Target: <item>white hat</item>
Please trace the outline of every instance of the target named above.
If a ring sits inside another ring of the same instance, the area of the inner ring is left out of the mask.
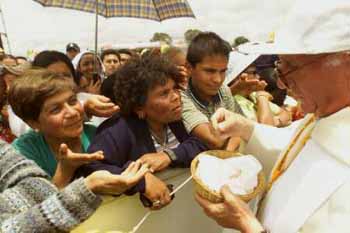
[[[247,43],[239,47],[239,51],[246,53],[271,54],[314,54],[336,52],[344,51],[350,49],[350,0],[297,0],[287,15],[284,22],[276,33],[274,43]]]
[[[236,79],[239,75],[243,71],[259,57],[261,55],[255,54],[246,54],[240,53],[236,51],[232,51],[230,54],[228,67],[228,71],[224,83],[227,84],[231,83],[234,79]]]

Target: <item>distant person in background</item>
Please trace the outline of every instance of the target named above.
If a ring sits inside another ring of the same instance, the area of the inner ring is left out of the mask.
[[[6,65],[9,66],[14,66],[18,65],[15,57],[11,55],[7,54],[5,54],[2,59],[1,62],[1,63]]]
[[[120,65],[123,65],[134,55],[132,51],[128,49],[121,49],[119,50],[118,51],[118,52],[120,56]]]
[[[188,85],[189,73],[188,69],[187,68],[187,63],[186,56],[185,52],[180,49],[181,48],[174,47],[170,47],[166,49],[162,54],[164,58],[169,60],[172,63],[176,65],[176,66],[179,70],[182,76],[182,79],[179,84],[183,89],[186,89]]]
[[[32,64],[33,68],[45,68],[53,72],[62,74],[69,77],[72,77],[76,83],[75,71],[74,67],[71,61],[67,55],[58,51],[52,50],[45,50],[36,55],[34,59]]]
[[[106,76],[113,74],[120,65],[120,56],[116,50],[114,49],[107,49],[102,52],[101,57],[102,62],[105,68],[105,72]]]
[[[115,76],[111,75],[121,66],[120,60],[121,62],[121,58],[119,54],[116,50],[112,49],[107,49],[102,52],[101,57],[103,64],[105,68],[105,73],[107,77],[103,82],[101,86],[101,95],[105,96],[112,100],[113,102],[114,97],[113,90],[114,80]]]
[[[27,58],[22,56],[17,56],[16,59],[18,65],[24,64],[28,62]]]
[[[80,53],[80,47],[75,43],[70,43],[68,44],[67,44],[66,48],[66,52],[67,56],[71,59],[69,60],[73,60],[76,55]]]
[[[81,92],[84,92],[94,94],[100,94],[100,90],[103,77],[104,79],[103,69],[103,65],[101,60],[98,56],[95,58],[96,55],[90,51],[86,51],[78,54],[72,61],[74,67],[76,72],[76,83],[78,83]],[[95,63],[97,59],[97,63]]]
[[[112,102],[116,102],[114,100],[114,92],[113,88],[115,81],[116,76],[112,75],[107,75],[111,77],[109,77],[103,81],[102,85],[101,86],[101,95],[105,96],[112,100]],[[135,56],[133,52],[131,50],[127,49],[121,49],[117,51],[117,53],[119,56],[119,63],[118,68],[120,68],[122,66],[130,59],[134,56]],[[107,66],[106,68],[106,75],[107,73]]]
[[[256,68],[256,73],[261,77],[259,78],[267,83],[265,90],[265,91],[269,92],[273,97],[272,102],[282,107],[287,94],[287,91],[283,89],[278,88],[277,83],[277,77],[275,69],[275,65],[278,60],[278,56],[274,55],[260,55],[254,62],[254,64]]]
[[[272,102],[273,98],[272,94],[264,90],[260,90],[256,91],[252,91],[251,93],[246,93],[246,95],[239,94],[235,94],[234,98],[238,104],[241,111],[246,118],[256,121],[260,123],[274,126],[279,127],[283,127],[289,125],[291,122],[291,113],[280,107]],[[226,76],[226,82],[230,80],[229,84],[233,85],[243,77],[248,80],[261,80],[261,76],[259,75],[258,70],[262,72],[266,72],[272,69],[267,67],[259,70],[256,65],[255,61],[261,57],[258,55],[248,55],[233,51],[230,55],[230,65],[232,66],[231,73]],[[263,79],[262,81],[265,85],[266,87],[266,83]],[[266,74],[267,77],[271,77],[269,76]]]

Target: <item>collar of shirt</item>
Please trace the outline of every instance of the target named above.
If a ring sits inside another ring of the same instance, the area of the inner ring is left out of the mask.
[[[200,99],[199,95],[197,94],[195,89],[192,84],[192,80],[190,78],[189,82],[188,91],[193,100],[200,106],[204,109],[206,109],[210,104],[210,102]],[[215,105],[220,103],[221,101],[222,103],[222,96],[221,91],[220,89],[216,95],[212,97],[212,103]]]

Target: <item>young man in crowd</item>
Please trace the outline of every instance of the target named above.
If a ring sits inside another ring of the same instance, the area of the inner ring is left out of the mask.
[[[218,108],[222,107],[233,112],[237,112],[236,104],[233,98],[229,87],[223,85],[225,78],[229,56],[231,49],[230,45],[216,34],[212,32],[205,32],[198,35],[194,38],[189,46],[187,54],[187,59],[190,75],[188,88],[182,92],[182,102],[183,106],[182,113],[183,121],[188,132],[198,137],[212,149],[224,148],[233,150],[237,148],[240,142],[239,138],[234,138],[227,140],[223,140],[218,137],[210,124],[210,117]]]
[[[120,56],[116,50],[112,49],[106,49],[108,50],[104,50],[101,55],[101,59],[105,68],[105,72],[107,76],[113,74],[120,65]]]

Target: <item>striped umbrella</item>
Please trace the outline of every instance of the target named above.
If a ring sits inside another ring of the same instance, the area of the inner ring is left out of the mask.
[[[107,18],[114,17],[126,17],[150,19],[151,20],[160,21],[171,18],[184,17],[195,17],[187,1],[188,0],[33,0],[46,7],[55,7],[71,9],[88,12],[95,13],[95,52],[97,55],[98,33],[98,14]]]
[[[188,0],[33,0],[44,6],[66,8],[95,13],[98,12],[98,14],[107,18],[112,17],[125,17],[142,18],[159,21],[171,18],[182,17],[194,17],[194,15],[187,1]]]

